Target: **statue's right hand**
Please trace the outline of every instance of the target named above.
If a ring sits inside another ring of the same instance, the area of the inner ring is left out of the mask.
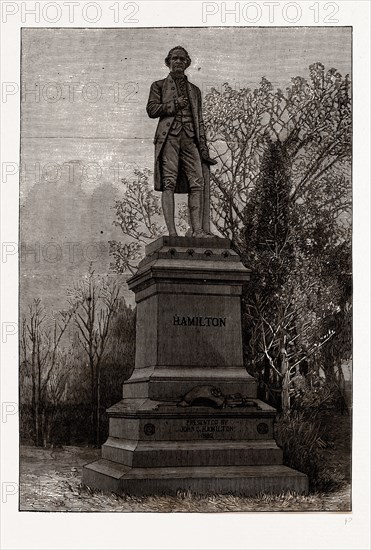
[[[187,105],[188,101],[187,97],[181,96],[177,99],[178,104],[181,109],[185,107]]]

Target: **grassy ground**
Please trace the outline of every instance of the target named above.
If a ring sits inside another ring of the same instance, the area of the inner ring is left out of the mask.
[[[155,512],[258,512],[289,511],[298,512],[347,511],[351,510],[350,461],[351,438],[350,433],[350,416],[330,416],[326,419],[331,435],[328,446],[324,451],[328,462],[341,473],[343,483],[338,490],[327,493],[314,493],[307,496],[300,496],[290,493],[286,493],[276,496],[263,494],[253,498],[240,497],[229,495],[215,495],[203,496],[187,493],[179,493],[176,497],[164,496],[137,497],[129,496],[106,495],[82,486],[81,481],[82,466],[100,457],[100,450],[84,447],[75,447],[71,446],[52,449],[39,448],[28,446],[22,446],[20,463],[21,477],[20,510],[35,511]]]

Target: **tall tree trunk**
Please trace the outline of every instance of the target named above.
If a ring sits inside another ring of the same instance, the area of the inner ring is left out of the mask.
[[[96,409],[95,405],[96,401],[95,378],[94,360],[92,356],[91,355],[89,359],[90,361],[91,383],[91,441],[93,444],[95,443],[96,425],[95,417],[96,413]]]
[[[100,440],[100,365],[98,364],[96,368],[97,370],[97,393],[96,414],[97,422],[96,427],[96,444],[99,448]]]
[[[288,337],[284,336],[283,341],[281,348],[281,372],[283,376],[282,381],[281,399],[282,407],[283,412],[286,413],[290,408],[289,384],[290,380],[289,369],[289,365],[287,357],[286,342],[287,338]]]
[[[42,381],[41,372],[42,366],[41,368],[40,349],[40,340],[38,340],[37,347],[37,405],[36,420],[37,428],[36,445],[42,448],[43,444],[43,429],[42,416],[43,412],[42,401],[42,390],[41,385]]]

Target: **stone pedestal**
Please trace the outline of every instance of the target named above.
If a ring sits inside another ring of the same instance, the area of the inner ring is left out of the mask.
[[[135,369],[132,376],[123,386],[123,399],[108,410],[110,420],[109,437],[102,448],[102,459],[85,466],[83,470],[83,483],[92,487],[117,493],[154,494],[191,490],[200,493],[230,493],[252,495],[262,491],[277,492],[288,489],[302,493],[307,491],[308,483],[305,475],[282,465],[282,451],[275,443],[273,430],[276,410],[256,399],[256,382],[243,368],[240,302],[242,287],[249,279],[249,271],[242,265],[238,256],[231,248],[229,240],[217,238],[199,239],[180,237],[163,237],[146,247],[146,255],[137,272],[128,282],[129,288],[135,292],[137,305],[137,332]]]

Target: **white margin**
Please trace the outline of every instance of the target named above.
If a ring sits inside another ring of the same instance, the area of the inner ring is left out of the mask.
[[[353,513],[246,513],[200,514],[48,513],[18,512],[18,497],[10,498],[2,507],[2,546],[5,550],[36,549],[162,549],[268,549],[343,549],[360,550],[369,548],[370,488],[370,233],[370,6],[367,0],[330,2],[339,6],[337,26],[353,26],[354,154],[353,186],[354,192],[354,392]],[[115,2],[107,0],[92,3],[101,6],[102,15],[94,25],[83,20],[80,7],[89,2],[79,2],[74,22],[70,24],[67,10],[63,9],[63,17],[53,26],[80,27],[206,26],[202,19],[202,1],[165,2],[135,2],[139,7],[138,22],[115,24],[114,11],[109,9]],[[20,82],[20,26],[43,27],[54,25],[42,19],[38,24],[28,15],[24,24],[21,20],[21,7],[32,8],[36,2],[2,2],[1,7],[12,5],[20,9],[2,23],[1,54],[1,78],[3,82]],[[2,126],[1,161],[19,163],[19,94],[1,104]],[[1,184],[2,211],[1,244],[18,241],[18,175]],[[1,323],[17,322],[18,278],[17,255],[12,255],[2,264],[1,305]],[[1,450],[2,482],[18,481],[18,421],[15,415],[1,425]],[[1,402],[18,402],[18,339],[16,335],[2,345]],[[314,26],[312,5],[316,2],[300,1],[302,15],[295,25]],[[250,25],[289,26],[280,14],[282,5],[291,2],[278,2],[277,15],[273,22],[269,22],[268,12],[257,22]],[[216,14],[208,17],[207,26],[222,26],[220,2],[208,2],[211,11],[216,6]],[[248,25],[245,21],[235,22],[228,16],[225,25]],[[63,5],[62,1],[48,3]],[[227,2],[228,8],[236,2]],[[54,17],[50,7],[49,18]],[[322,10],[325,2],[319,2]]]

